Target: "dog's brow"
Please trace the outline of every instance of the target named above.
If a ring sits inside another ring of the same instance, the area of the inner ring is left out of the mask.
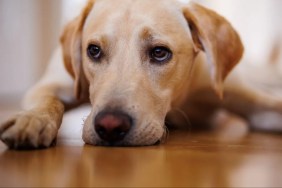
[[[107,35],[96,35],[92,37],[88,40],[88,44],[95,44],[99,45],[103,47],[107,47],[109,46],[109,42],[108,37]]]
[[[139,37],[140,35],[141,40],[149,47],[156,46],[165,46],[171,49],[175,49],[173,47],[173,43],[171,42],[170,41],[168,37],[162,35],[157,32],[156,32],[152,29],[148,27],[143,27],[141,31]]]
[[[154,39],[153,38],[154,34],[150,28],[146,27],[142,29],[140,33],[140,38],[144,40],[150,41]]]

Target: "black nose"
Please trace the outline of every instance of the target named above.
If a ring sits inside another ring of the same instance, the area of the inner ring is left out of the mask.
[[[129,131],[132,126],[133,122],[132,118],[128,115],[122,112],[118,111],[110,112],[105,111],[100,113],[96,116],[94,121],[95,125],[95,130],[101,139],[110,143],[114,143],[123,140],[126,135]]]

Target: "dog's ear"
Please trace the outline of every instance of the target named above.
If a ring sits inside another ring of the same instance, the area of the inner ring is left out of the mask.
[[[206,53],[208,64],[209,62],[213,82],[213,86],[218,95],[222,98],[223,92],[223,83],[225,79],[229,73],[241,59],[244,49],[240,37],[228,21],[213,11],[203,7],[195,3],[190,3],[183,8],[183,13],[189,25],[191,31],[194,44],[195,51],[203,51]]]
[[[82,32],[85,21],[94,4],[94,0],[89,0],[86,6],[83,10],[81,14],[68,24],[65,28],[61,37],[61,43],[63,54],[63,56],[65,67],[69,73],[74,79],[75,94],[77,98],[78,99],[82,99],[88,96],[89,85],[83,70],[82,59]]]

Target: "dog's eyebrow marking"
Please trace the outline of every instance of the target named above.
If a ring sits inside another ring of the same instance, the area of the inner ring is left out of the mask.
[[[111,37],[110,39],[109,35],[105,34],[94,34],[96,35],[92,35],[92,36],[88,41],[88,45],[91,44],[97,45],[101,47],[105,54],[106,52],[108,56],[109,54],[110,56],[109,52],[114,48],[114,44],[109,41],[111,41]]]
[[[111,58],[112,54],[111,52],[115,46],[115,44],[113,43],[111,43],[111,39],[109,35],[105,34],[98,34],[98,33],[96,34],[91,36],[87,41],[87,46],[91,44],[97,45],[102,49],[104,56],[105,59],[109,60]]]
[[[149,47],[156,46],[165,46],[169,48],[173,48],[172,47],[170,40],[165,36],[161,35],[150,28],[148,27],[143,27],[141,31],[139,35],[139,36],[145,44],[146,45]]]
[[[106,35],[95,35],[95,36],[90,39],[89,38],[88,44],[96,44],[101,46],[102,47],[107,47],[109,44],[108,36]]]
[[[152,41],[153,39],[154,34],[153,33],[151,29],[147,27],[145,27],[145,29],[144,27],[140,33],[140,38],[145,40],[148,41]]]

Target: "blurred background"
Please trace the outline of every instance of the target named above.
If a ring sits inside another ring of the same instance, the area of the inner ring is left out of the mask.
[[[79,13],[80,9],[85,4],[85,0],[0,0],[0,105],[12,103],[19,103],[20,99],[27,90],[30,87],[37,81],[44,70],[53,51],[59,43],[59,39],[63,26],[70,20]],[[246,49],[244,61],[258,65],[268,63],[270,57],[274,61],[279,61],[282,41],[282,26],[281,22],[282,14],[282,1],[280,0],[215,0],[211,1],[205,0],[194,0],[213,9],[228,19],[234,26],[240,34]]]

